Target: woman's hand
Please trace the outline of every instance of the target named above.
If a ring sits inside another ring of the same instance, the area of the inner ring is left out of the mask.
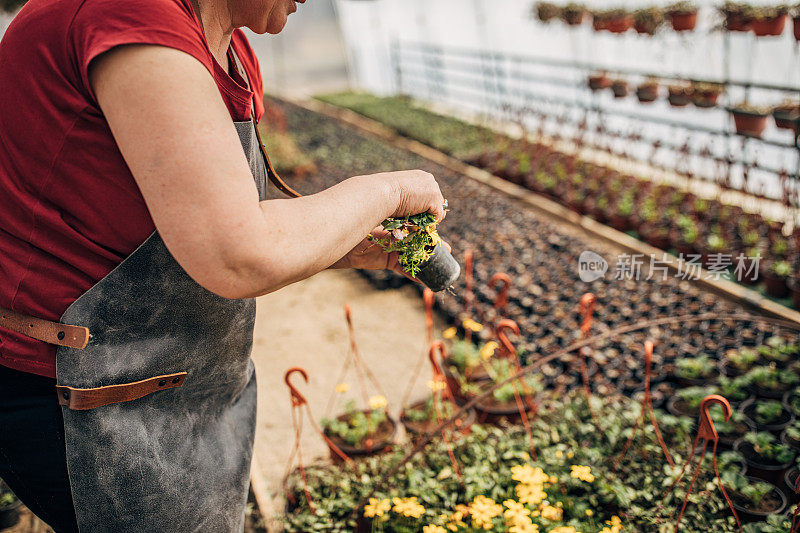
[[[405,170],[372,175],[376,178],[383,178],[389,182],[396,200],[396,205],[391,217],[401,217],[426,212],[432,212],[436,217],[437,222],[441,222],[445,218],[444,198],[437,182],[432,174],[422,170]]]

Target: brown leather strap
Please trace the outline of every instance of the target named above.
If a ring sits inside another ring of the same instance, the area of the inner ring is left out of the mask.
[[[259,131],[258,124],[255,112],[255,100],[251,104],[251,116],[255,130],[259,146],[260,151],[265,161],[268,179],[282,192],[288,196],[294,198],[302,197],[302,195],[289,186],[277,173],[272,165],[267,153]],[[232,45],[231,44],[230,49],[232,59],[231,64],[245,81],[249,89],[252,85],[249,80],[246,70],[242,65]]]
[[[28,316],[0,307],[0,326],[10,330],[47,343],[79,349],[85,348],[91,336],[88,329],[89,328],[62,324]]]
[[[59,404],[74,410],[87,410],[111,404],[125,402],[137,399],[155,392],[182,386],[186,376],[186,371],[172,374],[163,375],[131,383],[84,389],[80,389],[64,386],[56,386]]]

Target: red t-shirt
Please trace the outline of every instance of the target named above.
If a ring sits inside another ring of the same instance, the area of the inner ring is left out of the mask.
[[[155,227],[141,194],[117,146],[106,121],[95,100],[88,81],[87,70],[92,59],[115,46],[134,43],[162,45],[186,52],[205,65],[215,80],[234,121],[249,120],[252,95],[241,76],[232,77],[213,58],[189,0],[30,0],[9,26],[0,44],[0,307],[56,322],[69,305],[122,261],[150,235]],[[0,365],[55,378],[55,347],[0,328]],[[262,82],[256,57],[242,32],[233,33],[232,44],[245,69],[256,94],[262,95]],[[263,100],[256,97],[256,116],[263,114]]]

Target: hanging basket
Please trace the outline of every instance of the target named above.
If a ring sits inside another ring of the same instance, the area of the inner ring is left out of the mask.
[[[436,428],[440,425],[436,420],[416,421],[410,420],[406,415],[406,411],[411,410],[424,409],[428,400],[422,400],[411,405],[401,413],[400,420],[406,431],[413,442],[429,431]],[[471,427],[475,423],[477,415],[474,409],[469,409],[455,420],[451,428],[453,431],[461,435],[469,435],[471,431]]]
[[[337,435],[332,434],[327,428],[324,431],[326,437],[332,442],[346,455],[352,459],[380,454],[388,450],[392,446],[395,434],[397,429],[397,425],[393,418],[387,413],[385,420],[379,424],[373,435],[367,437],[361,442],[355,445],[346,442]],[[336,463],[342,462],[342,459],[328,443],[331,459]],[[337,415],[337,420],[342,421],[346,421],[348,414]],[[363,410],[362,412],[369,416],[371,410]]]

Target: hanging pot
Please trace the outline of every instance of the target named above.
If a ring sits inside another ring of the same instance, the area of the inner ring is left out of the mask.
[[[434,429],[439,426],[438,421],[434,420],[417,421],[411,420],[406,416],[406,411],[410,410],[425,409],[428,400],[422,400],[413,404],[408,408],[403,410],[400,417],[400,421],[413,442],[417,440],[429,431]],[[476,413],[474,409],[469,409],[455,420],[449,429],[461,435],[469,435],[471,431],[471,426],[476,422]],[[454,405],[454,411],[458,408]]]
[[[397,427],[396,422],[387,414],[385,420],[380,423],[374,434],[370,437],[364,439],[364,442],[354,445],[348,443],[336,435],[331,434],[327,428],[323,431],[328,439],[329,439],[346,455],[352,459],[383,453],[389,450],[392,444]],[[328,445],[332,460],[336,463],[343,461],[334,450]],[[348,415],[343,413],[336,418],[340,421],[345,421]],[[370,411],[365,409],[365,414],[369,415]]]
[[[752,28],[755,35],[760,37],[767,36],[777,36],[781,35],[784,29],[787,17],[788,16],[784,14],[772,18],[754,19],[752,22]]]
[[[439,292],[448,288],[454,284],[459,277],[461,271],[458,263],[450,252],[440,242],[435,247],[430,257],[420,265],[420,269],[417,278],[434,292]]]
[[[697,11],[691,12],[669,13],[668,16],[670,20],[673,30],[678,31],[692,31],[696,26],[698,15]]]
[[[766,127],[766,114],[756,111],[752,111],[741,109],[734,109],[730,111],[733,116],[736,132],[741,135],[756,137],[760,137]]]

